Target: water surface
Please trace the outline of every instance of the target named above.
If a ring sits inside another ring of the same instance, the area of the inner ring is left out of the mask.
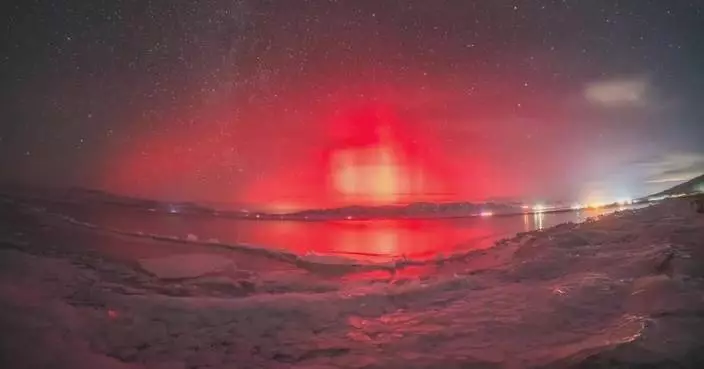
[[[491,247],[496,241],[513,236],[518,233],[547,228],[566,222],[580,222],[590,217],[600,216],[619,209],[592,209],[572,212],[450,219],[419,219],[328,221],[305,222],[240,220],[202,216],[172,214],[168,215],[115,207],[94,208],[90,209],[72,207],[61,210],[79,220],[110,228],[133,232],[140,232],[203,240],[217,240],[224,243],[241,243],[289,251],[301,254],[312,253],[343,255],[365,260],[381,261],[403,257],[422,260],[447,256],[453,254]]]

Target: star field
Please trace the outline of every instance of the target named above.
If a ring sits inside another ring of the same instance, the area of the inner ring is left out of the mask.
[[[267,202],[310,196],[302,187],[316,187],[311,163],[336,137],[335,119],[360,106],[382,106],[393,111],[403,129],[408,131],[448,168],[453,185],[447,199],[477,199],[512,197],[536,199],[639,195],[669,185],[661,178],[683,178],[704,171],[704,109],[699,102],[704,86],[704,46],[704,4],[696,1],[608,1],[604,0],[494,1],[143,1],[15,1],[2,5],[2,125],[0,129],[0,180],[58,186],[77,185],[142,196],[228,202]]]

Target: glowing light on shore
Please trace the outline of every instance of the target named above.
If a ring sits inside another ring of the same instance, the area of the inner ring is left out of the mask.
[[[488,211],[484,211],[480,213],[480,216],[485,217],[490,217],[494,215],[493,212]]]
[[[538,230],[542,230],[544,227],[544,222],[545,214],[542,212],[536,212],[533,214],[534,222],[534,223]]]
[[[532,209],[536,212],[544,212],[546,210],[546,206],[541,204],[535,204]]]
[[[579,203],[576,203],[571,206],[572,211],[573,210],[580,210],[584,208],[584,205],[583,205]]]
[[[597,203],[589,203],[586,208],[595,209],[601,208],[606,206],[608,204],[599,202]]]

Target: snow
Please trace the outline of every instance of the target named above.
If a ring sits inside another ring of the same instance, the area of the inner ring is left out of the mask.
[[[318,264],[333,265],[360,265],[355,259],[347,258],[342,256],[336,255],[326,255],[314,253],[308,253],[300,257],[300,260],[305,262]]]
[[[701,346],[704,329],[704,251],[701,246],[704,218],[680,200],[645,209],[618,213],[586,223],[566,225],[518,236],[491,249],[453,261],[433,264],[435,274],[409,278],[408,283],[355,282],[321,279],[317,282],[334,284],[335,288],[290,288],[274,294],[258,275],[266,271],[251,269],[248,275],[235,276],[233,260],[220,254],[194,253],[142,259],[137,263],[155,277],[123,264],[71,254],[42,255],[31,230],[21,229],[23,239],[0,249],[0,329],[14,333],[0,342],[0,354],[12,353],[12,367],[201,368],[442,368],[475,367],[495,368],[660,367],[697,368],[702,359]],[[293,265],[303,261],[332,267],[358,266],[347,259],[310,254],[291,261]],[[277,272],[279,286],[293,286],[301,271],[285,270]],[[223,289],[232,295],[212,295],[210,288]],[[478,261],[491,267],[479,269],[471,266]],[[237,271],[254,266],[237,262]],[[77,232],[65,243],[81,240]],[[244,295],[235,287],[249,285]]]
[[[185,255],[176,255],[164,257],[138,260],[140,267],[150,273],[162,279],[177,279],[194,278],[218,272],[233,266],[233,261],[222,256],[209,254],[187,254]]]

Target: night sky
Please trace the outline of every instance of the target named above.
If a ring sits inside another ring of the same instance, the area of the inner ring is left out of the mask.
[[[501,199],[590,201],[640,196],[704,173],[704,1],[529,0],[441,1],[321,0],[101,1],[3,1],[0,64],[1,92],[0,181],[51,186],[82,186],[153,198],[253,204],[284,208],[359,203]]]

